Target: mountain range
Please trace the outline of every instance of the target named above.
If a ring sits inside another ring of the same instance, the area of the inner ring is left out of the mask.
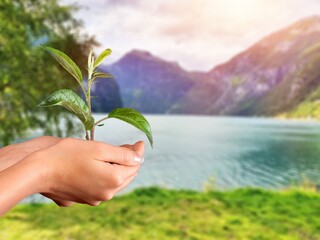
[[[109,111],[113,108],[121,106],[134,108],[144,113],[175,114],[237,115],[244,116],[273,116],[282,114],[294,117],[314,117],[317,113],[317,107],[320,97],[320,16],[313,16],[299,21],[262,39],[244,51],[238,54],[228,61],[215,67],[207,72],[190,72],[180,67],[178,63],[166,61],[145,51],[135,50],[128,53],[112,65],[103,66],[101,70],[111,73],[116,78],[100,80],[95,87],[94,94],[98,97],[95,101],[93,109],[97,111]]]

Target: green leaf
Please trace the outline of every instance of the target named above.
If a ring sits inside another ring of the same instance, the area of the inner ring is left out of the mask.
[[[87,105],[86,104],[76,93],[69,89],[63,89],[56,91],[49,96],[42,102],[37,106],[40,107],[61,106],[63,107],[69,111],[75,114],[82,122],[87,130],[91,130],[93,128],[94,124],[94,118],[91,116],[90,111]]]
[[[43,48],[64,68],[80,83],[82,82],[82,74],[79,68],[74,62],[71,58],[64,53],[56,49],[50,47],[42,46],[42,48]]]
[[[92,58],[93,60],[93,49],[91,49],[89,53],[88,60],[88,70],[93,70],[93,65],[92,62],[93,64]]]
[[[114,78],[114,76],[110,74],[101,72],[94,72],[93,74],[93,78]]]
[[[134,126],[140,130],[145,133],[152,147],[153,147],[153,139],[150,125],[144,116],[137,111],[133,109],[129,108],[119,108],[115,109],[109,113],[108,118],[114,118],[119,119],[128,123]]]
[[[93,82],[98,78],[114,78],[114,76],[110,74],[101,72],[94,72],[91,79],[91,83]]]
[[[103,60],[112,53],[111,49],[105,49],[98,57],[95,61],[94,64],[94,68],[95,68],[100,65]]]
[[[96,126],[100,127],[105,125],[104,124],[99,124]]]

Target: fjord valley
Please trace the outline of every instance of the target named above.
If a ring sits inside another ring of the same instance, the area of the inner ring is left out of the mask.
[[[131,107],[146,113],[171,114],[192,114],[244,116],[277,116],[281,114],[290,117],[315,117],[317,113],[316,109],[320,92],[320,74],[318,70],[320,63],[320,16],[313,16],[299,21],[287,27],[265,37],[228,61],[213,68],[207,72],[191,72],[180,67],[178,63],[166,61],[145,51],[133,50],[111,65],[103,66],[103,70],[110,72],[116,78],[109,81],[100,81],[95,88],[95,95],[99,96],[95,101],[94,109],[99,112],[111,106],[120,106]],[[101,104],[108,101],[109,105]]]

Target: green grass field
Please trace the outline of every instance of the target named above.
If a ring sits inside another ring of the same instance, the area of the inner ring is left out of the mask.
[[[168,190],[157,188],[148,188],[137,190],[129,194],[114,199],[97,207],[93,207],[82,205],[77,205],[67,208],[60,208],[52,204],[31,204],[19,205],[0,219],[0,239],[7,240],[25,239],[29,240],[46,239],[63,239],[67,240],[80,239],[136,240],[195,239],[203,240],[224,239],[248,239],[257,240],[270,239],[274,240],[289,239],[320,239],[320,195],[310,192],[293,190],[277,192],[258,189],[244,189],[222,192],[217,191],[203,192]]]

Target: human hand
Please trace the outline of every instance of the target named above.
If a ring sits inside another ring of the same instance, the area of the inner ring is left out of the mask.
[[[28,141],[20,143],[14,144],[9,145],[0,149],[0,172],[17,163],[30,154],[37,151],[44,149],[53,145],[60,141],[62,139],[58,138],[49,136],[41,136],[43,137],[38,137]]]
[[[0,172],[17,163],[30,154],[37,151],[45,149],[58,143],[58,142],[63,139],[49,136],[41,136],[43,137],[38,137],[28,141],[22,143],[12,144],[0,149]],[[43,195],[47,197],[52,199],[57,205],[62,206],[69,206],[73,204],[73,201],[69,201],[62,199],[57,199],[54,195],[50,194],[43,193]],[[134,151],[141,156],[143,155],[143,144],[139,143],[133,145],[126,144],[119,147],[124,147]]]
[[[83,203],[95,206],[102,201],[110,200],[115,194],[127,186],[134,178],[138,172],[144,151],[144,142],[138,142],[133,145],[125,145],[118,147],[94,141],[88,141],[77,139],[67,138],[60,141],[50,147],[31,154],[27,158],[31,161],[36,161],[38,170],[43,173],[40,191],[46,196],[52,199],[59,205],[64,206],[68,206],[74,202]]]
[[[99,142],[78,140],[80,139],[57,139],[56,143],[47,148],[42,148],[41,150],[30,153],[27,150],[27,156],[21,160],[0,172],[0,216],[6,212],[21,200],[32,194],[41,192],[54,200],[57,204],[66,206],[73,202],[86,203],[92,205],[97,205],[102,201],[111,199],[115,193],[121,190],[129,184],[136,175],[139,169],[144,149],[144,142],[139,142],[133,145],[125,145],[121,147],[116,147]]]

